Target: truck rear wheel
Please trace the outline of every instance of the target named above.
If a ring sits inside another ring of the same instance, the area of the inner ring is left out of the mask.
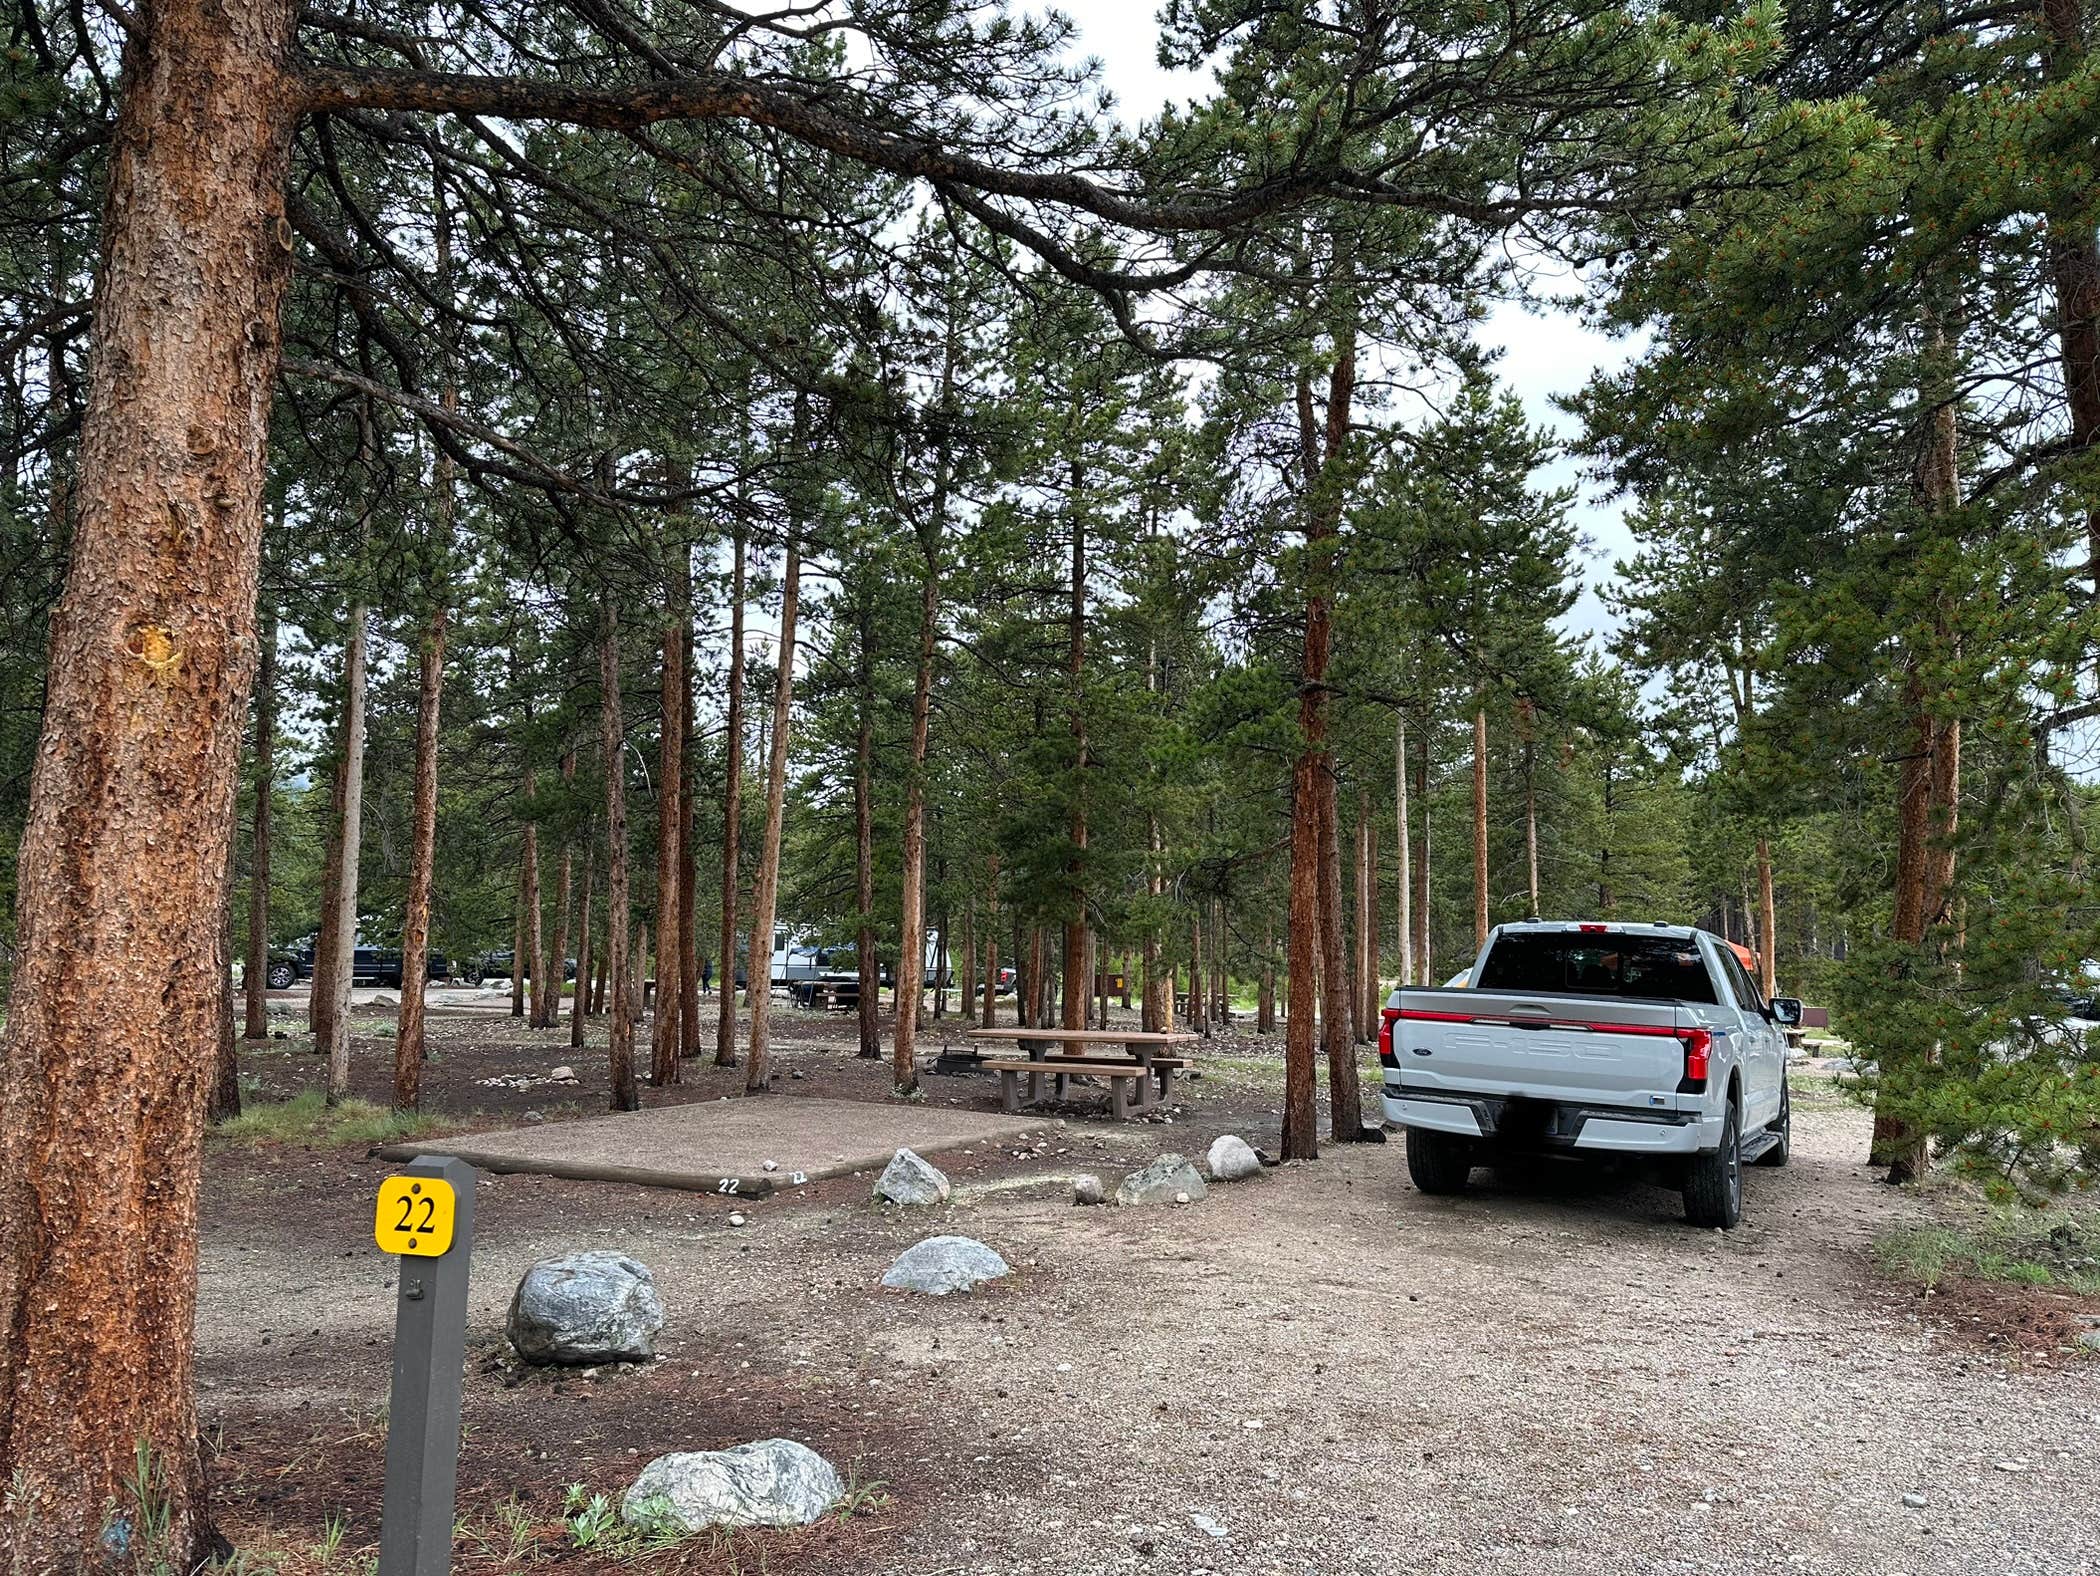
[[[1686,1219],[1694,1226],[1733,1229],[1740,1223],[1742,1208],[1742,1150],[1739,1114],[1731,1101],[1725,1122],[1721,1142],[1715,1151],[1692,1155],[1683,1186]]]
[[[1457,1135],[1410,1127],[1406,1134],[1407,1165],[1411,1180],[1421,1192],[1431,1195],[1455,1195],[1466,1190],[1474,1163],[1473,1140]]]

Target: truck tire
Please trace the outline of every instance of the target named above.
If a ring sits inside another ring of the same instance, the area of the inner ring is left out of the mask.
[[[265,981],[267,988],[277,990],[288,990],[296,981],[296,969],[291,963],[283,961],[273,961],[268,964],[265,974]]]
[[[1720,1144],[1714,1151],[1692,1155],[1683,1186],[1686,1220],[1694,1226],[1733,1229],[1740,1223],[1742,1208],[1741,1124],[1735,1103],[1730,1103]]]
[[[1419,1191],[1432,1196],[1458,1195],[1466,1189],[1474,1163],[1474,1142],[1463,1136],[1410,1127],[1406,1135],[1407,1164],[1410,1178]]]
[[[1782,1100],[1779,1114],[1768,1130],[1775,1140],[1756,1160],[1757,1165],[1777,1168],[1787,1165],[1790,1155],[1791,1119],[1790,1087],[1783,1078],[1782,1087]]]

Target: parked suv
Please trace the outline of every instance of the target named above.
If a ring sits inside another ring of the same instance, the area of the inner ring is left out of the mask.
[[[361,933],[353,949],[352,982],[399,988],[404,980],[401,948],[368,944]],[[299,980],[313,977],[317,936],[311,934],[270,952],[264,983],[271,989],[288,989]],[[426,979],[441,982],[449,978],[450,966],[446,955],[431,949],[427,956]]]

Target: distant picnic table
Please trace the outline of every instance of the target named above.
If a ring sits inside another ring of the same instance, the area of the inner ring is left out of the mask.
[[[1000,1074],[1003,1108],[1012,1113],[1043,1100],[1045,1079],[1054,1079],[1055,1099],[1064,1099],[1068,1079],[1081,1076],[1102,1078],[1108,1083],[1110,1109],[1118,1119],[1129,1119],[1156,1108],[1169,1092],[1174,1074],[1193,1065],[1188,1057],[1162,1053],[1200,1038],[1191,1033],[1113,1029],[977,1028],[966,1032],[971,1042],[1015,1043],[1026,1058],[986,1058],[979,1067]],[[1084,1049],[1094,1046],[1122,1049],[1123,1055]],[[1020,1080],[1027,1078],[1025,1100]]]

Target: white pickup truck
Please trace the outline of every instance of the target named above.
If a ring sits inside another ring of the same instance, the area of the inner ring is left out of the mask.
[[[1516,1152],[1645,1157],[1670,1185],[1682,1187],[1688,1221],[1732,1229],[1741,1217],[1744,1164],[1784,1165],[1790,1148],[1790,1114],[1783,1029],[1801,1018],[1798,999],[1765,1000],[1729,945],[1705,931],[1664,924],[1526,922],[1496,927],[1475,961],[1465,988],[1396,989],[1384,1010],[1379,1040],[1386,1118],[1405,1129],[1410,1177],[1424,1193],[1453,1194],[1466,1187],[1473,1167]]]

